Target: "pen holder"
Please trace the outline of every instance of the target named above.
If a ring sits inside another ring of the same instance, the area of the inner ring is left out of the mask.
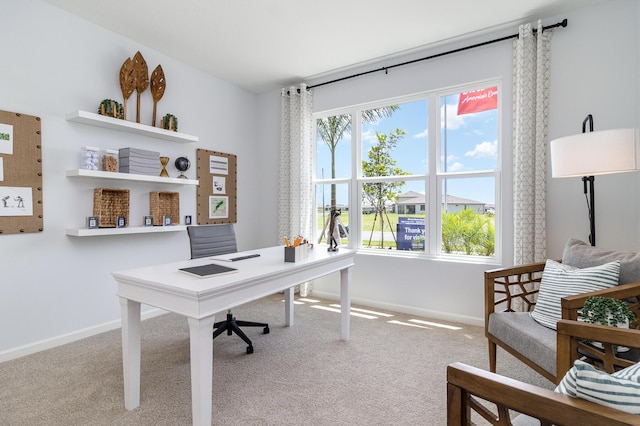
[[[296,262],[308,258],[308,244],[302,244],[296,247],[284,247],[284,262]]]

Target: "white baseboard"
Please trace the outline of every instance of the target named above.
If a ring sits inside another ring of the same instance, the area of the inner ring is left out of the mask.
[[[0,363],[56,347],[105,332],[120,328],[121,326],[121,320],[117,320],[72,332],[19,347],[0,352]],[[167,313],[167,311],[158,308],[154,308],[144,312],[140,315],[142,320],[153,318]]]
[[[473,317],[425,309],[421,309],[413,307],[364,299],[352,298],[352,303],[374,308],[382,309],[407,314],[417,315],[428,318],[454,322],[476,326],[484,327],[484,319]],[[327,293],[320,291],[314,289],[310,296],[315,296],[331,300],[340,301],[339,295],[332,293]]]

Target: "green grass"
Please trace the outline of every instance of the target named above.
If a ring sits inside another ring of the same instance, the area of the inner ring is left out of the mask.
[[[375,231],[380,231],[381,220],[379,214],[377,218],[375,214],[366,214],[361,215],[362,229],[362,238],[365,244],[368,245],[368,232]],[[399,215],[396,213],[385,213],[384,218],[384,232],[390,232],[391,229],[395,234],[399,216],[406,217],[414,217],[425,218],[421,215],[406,215],[408,214]],[[322,230],[325,222],[329,216],[329,211],[325,212],[325,218],[322,217],[322,209],[318,213],[318,218],[317,223],[318,229]],[[384,241],[384,248],[396,249],[396,242],[392,238]],[[348,214],[343,214],[339,217],[345,226],[348,226]],[[371,247],[380,248],[380,240],[371,240]],[[341,240],[341,244],[347,245],[349,240],[343,237]],[[374,225],[374,218],[375,220],[375,229],[373,229]],[[326,238],[322,240],[326,241]]]

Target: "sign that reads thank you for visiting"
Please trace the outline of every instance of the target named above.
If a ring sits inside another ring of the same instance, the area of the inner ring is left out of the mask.
[[[397,232],[397,250],[424,250],[425,232],[425,224],[423,218],[409,217],[398,217]]]

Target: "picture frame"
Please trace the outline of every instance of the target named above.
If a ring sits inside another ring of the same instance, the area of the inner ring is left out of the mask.
[[[153,226],[153,216],[144,216],[143,222],[143,226],[147,227],[152,226]]]
[[[163,226],[171,226],[172,224],[172,216],[165,215],[164,217],[163,215]]]
[[[116,228],[125,228],[126,226],[126,217],[124,216],[118,216],[116,222]]]
[[[185,218],[185,225],[191,225],[192,223],[192,216],[190,215],[186,215]]]
[[[229,196],[209,196],[209,219],[225,219],[229,217]]]
[[[87,229],[98,229],[99,225],[99,220],[97,216],[89,216],[91,217],[87,217]]]

